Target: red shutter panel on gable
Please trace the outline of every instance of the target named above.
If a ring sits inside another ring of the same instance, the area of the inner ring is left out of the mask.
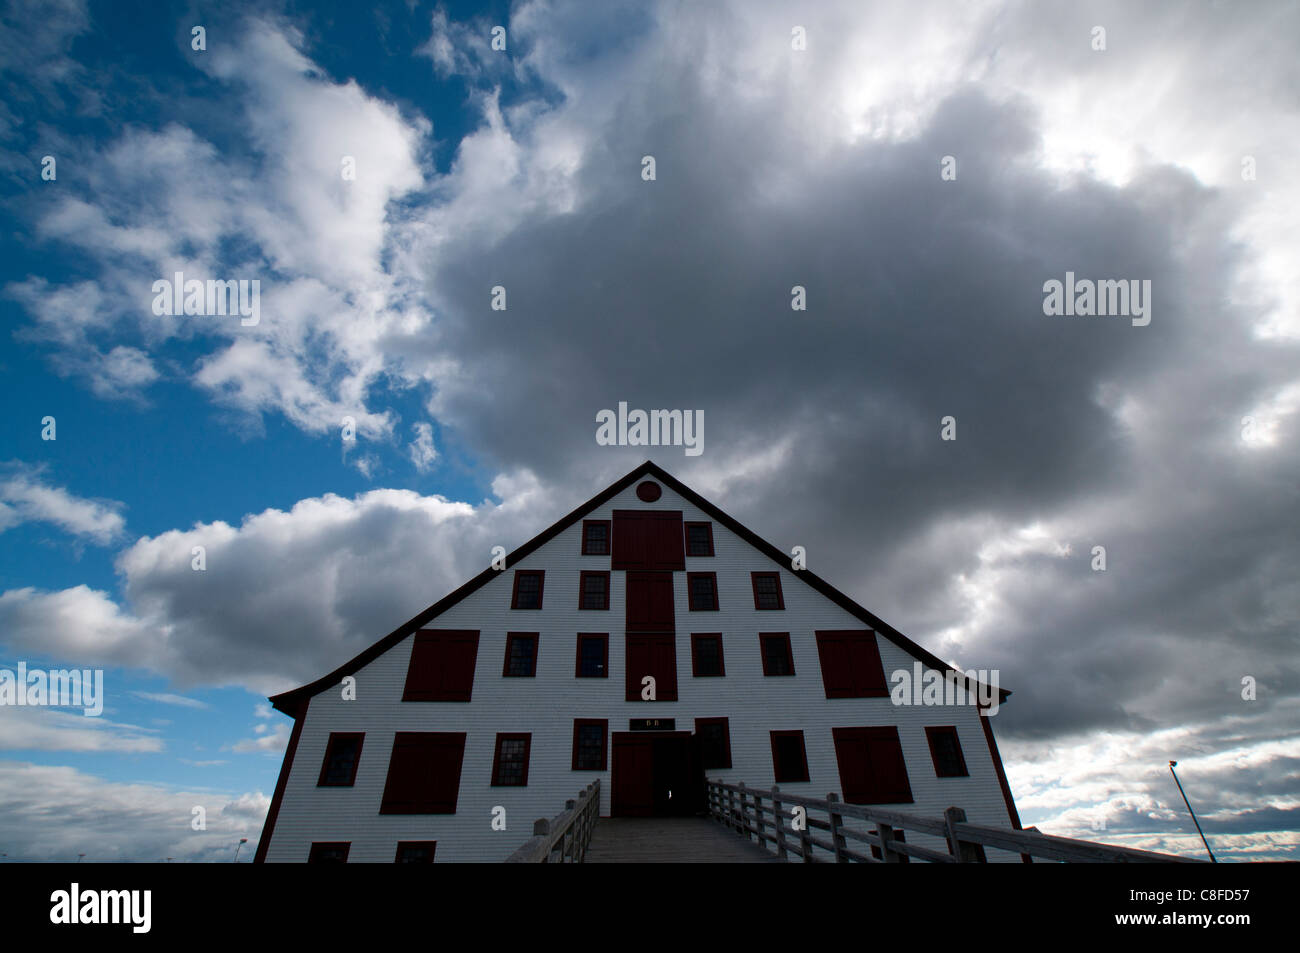
[[[611,568],[615,570],[639,570],[680,571],[685,569],[682,515],[681,511],[632,511],[614,510],[612,525],[613,538]]]
[[[911,803],[913,799],[897,727],[875,728],[870,741],[870,762],[877,779],[877,793],[880,799],[877,803]]]
[[[816,631],[816,637],[827,698],[886,697],[890,694],[874,633],[869,630],[855,631]]]
[[[911,803],[913,799],[896,726],[880,727],[832,728],[844,799],[847,803],[872,804]]]
[[[415,633],[402,701],[470,701],[477,654],[479,632],[474,630],[457,630],[437,631],[428,630]]]
[[[660,701],[678,701],[677,688],[675,642],[675,636],[657,636],[653,638],[651,651],[653,668],[652,673],[656,679],[656,698]]]
[[[888,685],[875,634],[868,630],[856,635],[851,641],[850,668],[853,674],[854,688],[856,697],[881,697],[889,695]]]
[[[827,698],[841,698],[854,697],[854,684],[850,648],[842,633],[819,632],[816,636],[823,681]]]
[[[394,736],[393,748],[380,810],[380,814],[455,814],[466,735],[461,733],[398,732]]]

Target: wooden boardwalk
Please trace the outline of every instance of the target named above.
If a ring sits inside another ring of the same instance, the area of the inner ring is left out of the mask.
[[[617,818],[600,818],[595,826],[585,863],[747,863],[780,862],[775,855],[709,818]]]

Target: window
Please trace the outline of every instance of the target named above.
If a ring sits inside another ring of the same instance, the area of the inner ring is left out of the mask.
[[[610,521],[604,520],[583,520],[582,555],[610,555]]]
[[[540,610],[542,606],[544,571],[532,571],[516,570],[514,580],[514,588],[511,609],[535,609]]]
[[[603,771],[607,769],[606,746],[608,720],[576,719],[574,723],[574,732],[572,766],[572,770],[595,771]]]
[[[455,814],[466,737],[465,733],[413,732],[396,732],[394,738],[393,749],[379,814]]]
[[[938,727],[926,727],[926,734],[937,777],[964,777],[969,776],[955,726],[946,726]]]
[[[350,842],[312,842],[309,852],[308,863],[346,863],[350,848]]]
[[[697,677],[720,676],[725,675],[723,659],[722,638],[721,634],[691,634],[693,675]]]
[[[436,841],[406,841],[398,843],[395,863],[433,863],[436,846]]]
[[[317,786],[353,786],[354,784],[365,733],[342,733],[334,732],[329,735],[326,752]]]
[[[853,804],[889,804],[912,803],[913,799],[904,758],[896,726],[874,727],[832,728],[832,730],[844,801]]]
[[[688,522],[684,524],[686,536],[686,555],[693,557],[710,557],[715,556],[710,522]]]
[[[609,606],[610,573],[601,571],[583,571],[580,575],[580,603],[579,608],[583,610],[607,610]]]
[[[608,676],[608,635],[579,633],[577,637],[577,656],[575,676],[581,678],[603,678]]]
[[[775,782],[809,782],[803,731],[770,731],[773,759]]]
[[[762,633],[759,635],[762,655],[764,676],[791,676],[795,675],[789,633]]]
[[[816,636],[826,698],[888,697],[890,693],[874,632],[867,630],[855,631],[817,631]]]
[[[752,572],[751,577],[756,609],[767,610],[784,609],[783,597],[779,573],[773,572]]]
[[[708,572],[687,573],[689,597],[689,607],[691,611],[701,611],[718,610],[716,573]]]
[[[470,701],[477,656],[479,631],[450,631],[422,631],[415,634],[402,701]]]
[[[491,784],[495,786],[527,786],[527,780],[531,734],[527,733],[497,734]]]
[[[724,717],[716,718],[695,718],[695,726],[700,745],[701,766],[705,769],[716,768],[730,769],[732,765],[729,738],[729,728],[728,719]]]
[[[539,637],[538,633],[527,633],[509,632],[507,636],[507,642],[503,677],[535,677]]]

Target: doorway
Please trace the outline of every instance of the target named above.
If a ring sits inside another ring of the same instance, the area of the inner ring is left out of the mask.
[[[692,816],[704,810],[706,805],[705,780],[700,758],[698,738],[689,731],[674,732],[614,732],[612,738],[611,816],[646,817]]]

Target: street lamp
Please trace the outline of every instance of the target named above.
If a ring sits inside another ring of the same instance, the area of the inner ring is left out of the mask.
[[[235,857],[233,862],[237,863],[240,850],[243,844],[247,843],[248,838],[241,838],[237,846]]]
[[[1195,825],[1209,854],[1210,858],[1213,863],[1218,863],[1210,848],[1204,834],[1194,813],[1174,769],[1177,763],[1171,760],[1169,763],[1170,769],[1191,815]]]

